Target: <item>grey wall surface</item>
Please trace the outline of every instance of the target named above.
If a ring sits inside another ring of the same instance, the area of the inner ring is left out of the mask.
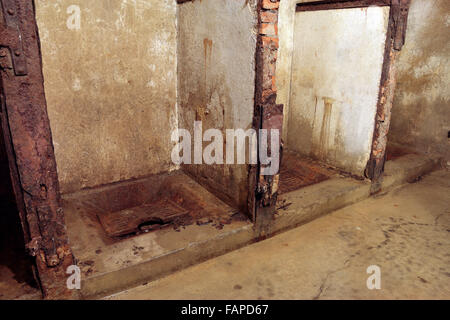
[[[449,61],[450,53],[450,1],[444,0],[412,0],[409,17],[406,44],[400,54],[398,65],[397,88],[393,106],[391,130],[389,135],[390,141],[424,152],[444,157],[450,162],[450,140],[447,135],[450,130],[450,65]]]
[[[203,122],[203,131],[213,128],[221,130],[224,136],[226,129],[248,129],[252,127],[254,104],[255,74],[256,31],[257,19],[255,1],[238,0],[232,1],[204,0],[181,4],[178,8],[178,81],[179,128],[188,129],[192,134],[195,119]],[[244,209],[247,203],[248,191],[248,165],[198,165],[185,167],[197,180],[229,203]]]

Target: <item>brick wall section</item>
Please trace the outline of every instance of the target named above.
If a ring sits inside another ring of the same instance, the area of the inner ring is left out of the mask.
[[[279,0],[261,0],[259,11],[259,33],[260,41],[258,41],[258,45],[260,46],[262,55],[262,70],[258,70],[262,73],[262,92],[261,100],[262,104],[267,98],[276,93],[276,80],[275,76],[277,53],[279,45],[278,30],[278,16]]]
[[[259,0],[258,5],[258,33],[256,59],[255,113],[254,122],[254,129],[277,129],[282,130],[283,114],[283,106],[276,104],[277,89],[276,86],[276,64],[279,45],[278,30],[278,18],[279,0]],[[277,198],[279,175],[271,176],[265,176],[261,174],[260,169],[252,167],[250,173],[250,183],[251,189],[255,190],[255,195],[254,202],[250,202],[249,206],[254,214],[253,218],[257,232],[263,237],[270,232],[270,230],[275,212],[275,207]]]

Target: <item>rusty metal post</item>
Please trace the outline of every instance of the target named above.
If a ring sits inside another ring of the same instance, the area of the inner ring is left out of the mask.
[[[256,70],[255,105],[253,126],[255,130],[265,129],[269,131],[271,129],[276,129],[280,130],[280,138],[282,129],[283,117],[283,106],[276,104],[277,91],[275,83],[275,78],[277,55],[279,45],[278,32],[278,18],[279,0],[260,0],[258,3],[258,33],[256,55]],[[262,165],[259,161],[257,166],[251,166],[250,173],[250,191],[249,206],[255,226],[256,230],[261,237],[265,237],[268,233],[274,217],[278,192],[278,188],[279,174],[271,176],[265,176],[261,174]],[[271,149],[270,143],[268,153],[275,152],[281,152],[281,149],[276,151]]]
[[[25,238],[28,242],[27,247],[31,255],[36,256],[36,265],[44,297],[51,299],[62,298],[73,298],[75,294],[66,288],[66,268],[73,263],[73,258],[68,242],[63,211],[60,204],[60,197],[55,158],[44,90],[39,37],[35,17],[33,0],[1,0],[3,19],[0,24],[0,65],[2,104],[2,122],[14,187],[20,213],[26,234]]]
[[[366,169],[366,176],[372,180],[371,194],[380,192],[383,179],[384,168],[386,160],[386,152],[388,136],[391,119],[391,113],[396,85],[396,59],[405,42],[408,14],[409,12],[410,0],[392,0],[385,51],[376,116],[371,156]]]

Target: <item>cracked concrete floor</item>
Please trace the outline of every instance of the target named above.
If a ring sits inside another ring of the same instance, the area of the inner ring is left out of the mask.
[[[111,296],[106,299],[420,299],[450,299],[450,171],[441,170],[432,173],[416,183],[401,186],[386,194],[371,198],[328,215],[293,230],[184,270],[154,282]],[[365,271],[371,264],[381,267],[381,290],[368,290],[366,284],[369,275]]]

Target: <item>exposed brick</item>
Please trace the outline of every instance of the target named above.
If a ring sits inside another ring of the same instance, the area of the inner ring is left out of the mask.
[[[269,75],[274,76],[275,76],[276,72],[276,63],[271,63],[269,69]]]
[[[278,33],[278,29],[277,24],[265,23],[261,23],[260,28],[260,34],[265,35],[276,36]]]
[[[256,67],[257,75],[255,103],[256,106],[255,123],[262,123],[262,128],[271,128],[281,130],[283,115],[282,113],[283,107],[276,104],[276,77],[275,79],[277,54],[279,45],[278,35],[278,23],[277,10],[279,6],[279,0],[262,0],[258,12],[260,25],[259,29]],[[257,227],[261,235],[266,232],[266,226],[270,225],[271,217],[267,215],[259,215],[258,210],[263,208],[275,212],[275,206],[277,199],[276,184],[272,178],[268,178],[265,176],[256,177],[256,171],[251,171],[252,180],[256,181],[252,188],[257,186],[256,192],[260,193],[252,208],[256,210],[256,215],[259,226]],[[268,190],[262,192],[258,191],[263,189]],[[261,216],[266,216],[268,217],[257,218]]]
[[[276,73],[276,59],[271,59],[264,64],[263,69],[264,75],[266,75],[269,77],[271,77],[275,75]]]
[[[279,47],[278,28],[278,14],[277,9],[279,6],[279,1],[267,0],[262,0],[262,8],[259,12],[260,20],[259,34],[260,34],[262,49],[262,60],[261,69],[258,71],[261,73],[260,84],[262,90],[261,95],[261,101],[264,101],[275,94],[277,90],[276,83],[276,69],[277,51]]]
[[[263,0],[262,3],[262,8],[265,9],[275,9],[279,8],[279,1],[277,0]]]
[[[263,46],[278,48],[279,46],[279,41],[278,37],[276,37],[262,36],[262,40]]]
[[[261,22],[266,23],[277,23],[278,19],[278,13],[275,11],[262,11],[260,15],[261,19]]]

